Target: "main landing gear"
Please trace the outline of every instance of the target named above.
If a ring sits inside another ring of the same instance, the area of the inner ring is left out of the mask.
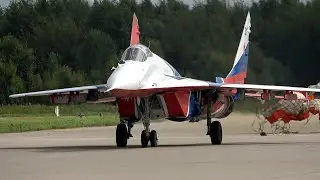
[[[222,142],[222,127],[220,122],[218,121],[211,121],[212,105],[212,98],[217,99],[217,97],[213,96],[208,96],[207,111],[207,134],[205,135],[209,135],[211,140],[211,143],[214,145],[220,145]],[[215,95],[214,93],[213,95]]]
[[[141,103],[138,104],[139,110],[142,116],[142,118],[141,118],[144,128],[144,129],[141,133],[141,146],[143,147],[147,147],[150,141],[151,148],[152,147],[156,147],[158,144],[158,140],[157,133],[154,129],[150,131],[150,106],[152,103],[152,101],[150,102],[149,98],[143,98],[145,99],[141,99]],[[121,121],[118,125],[116,131],[116,142],[118,147],[123,147],[127,146],[127,140],[131,137],[132,137],[131,133],[131,129],[133,126],[130,122],[129,120],[128,123],[128,129],[125,121]],[[152,97],[151,100],[153,100]]]
[[[127,146],[127,142],[130,137],[133,137],[131,133],[131,129],[133,126],[133,125],[132,121],[121,120],[119,124],[117,125],[116,132],[116,143],[118,147],[125,147]]]
[[[127,145],[127,140],[129,139],[129,135],[127,127],[125,123],[122,122],[118,124],[116,130],[116,143],[118,147],[126,147]]]
[[[139,104],[138,102],[138,104],[139,113],[141,113],[141,118],[144,128],[144,129],[141,133],[141,145],[143,148],[148,146],[149,142],[151,147],[155,147],[158,145],[158,141],[157,132],[154,130],[150,130],[150,107],[152,103],[152,98],[143,98]],[[222,143],[222,127],[220,122],[218,121],[212,121],[211,115],[212,109],[212,102],[217,100],[216,94],[214,92],[213,94],[208,96],[207,111],[207,131],[206,135],[210,135],[211,143],[214,145],[218,145]],[[118,147],[125,147],[127,146],[127,142],[130,137],[132,137],[131,132],[131,128],[133,127],[132,123],[129,123],[132,121],[121,121],[118,125],[116,131],[116,142]]]

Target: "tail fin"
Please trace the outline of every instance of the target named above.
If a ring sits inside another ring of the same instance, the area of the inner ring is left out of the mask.
[[[249,48],[249,35],[251,31],[250,29],[251,27],[251,21],[250,12],[248,12],[244,26],[241,38],[238,47],[236,55],[233,66],[226,78],[216,77],[216,81],[220,83],[236,83],[243,84],[247,75],[248,58]]]
[[[139,28],[138,19],[135,13],[133,15],[132,26],[131,33],[130,46],[132,45],[139,44],[140,42],[140,35]]]

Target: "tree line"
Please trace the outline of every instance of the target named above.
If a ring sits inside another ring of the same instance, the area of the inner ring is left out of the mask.
[[[21,0],[12,2],[6,7],[0,8],[0,104],[12,103],[8,96],[13,93],[105,83],[111,72],[111,67],[116,66],[122,53],[129,44],[132,16],[135,11],[139,21],[142,43],[150,46],[151,50],[164,58],[185,76],[214,81],[216,76],[225,77],[232,66],[246,16],[250,10],[252,20],[250,44],[249,62],[247,82],[251,83],[284,85],[307,86],[318,82],[317,70],[320,64],[317,53],[320,52],[320,1],[312,1],[308,3],[301,3],[297,0],[267,0],[256,3],[249,7],[244,4],[238,3],[231,7],[223,1],[215,0],[207,0],[202,3],[196,3],[192,8],[177,0],[160,1],[154,5],[150,0],[142,0],[141,4],[133,0],[121,0],[117,1],[107,0],[96,1],[91,5],[85,0]],[[38,98],[32,102],[44,102]]]

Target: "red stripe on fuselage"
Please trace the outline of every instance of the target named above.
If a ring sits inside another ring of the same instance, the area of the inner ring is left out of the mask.
[[[163,96],[164,99],[167,107],[169,117],[185,117],[188,115],[189,99],[190,92],[186,91],[177,91],[179,92],[169,93],[165,93]]]
[[[158,93],[172,92],[181,91],[197,91],[205,89],[209,89],[209,86],[200,86],[196,87],[190,86],[187,86],[183,87],[178,87],[160,88],[141,89],[136,90],[132,90],[116,89],[111,90],[112,95],[118,97],[133,97],[138,96],[143,97],[152,95]]]
[[[118,106],[118,111],[120,115],[121,118],[136,118],[135,111],[135,103],[136,99],[134,98],[118,98],[116,99]]]

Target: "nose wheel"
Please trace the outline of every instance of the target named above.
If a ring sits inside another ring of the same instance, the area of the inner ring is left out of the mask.
[[[143,130],[141,133],[141,146],[143,147],[147,147],[150,140],[150,143],[151,147],[157,147],[158,143],[157,132],[154,130],[153,130],[148,134],[146,130]]]
[[[150,133],[150,141],[151,147],[157,147],[158,143],[157,132],[154,130],[153,129]]]

